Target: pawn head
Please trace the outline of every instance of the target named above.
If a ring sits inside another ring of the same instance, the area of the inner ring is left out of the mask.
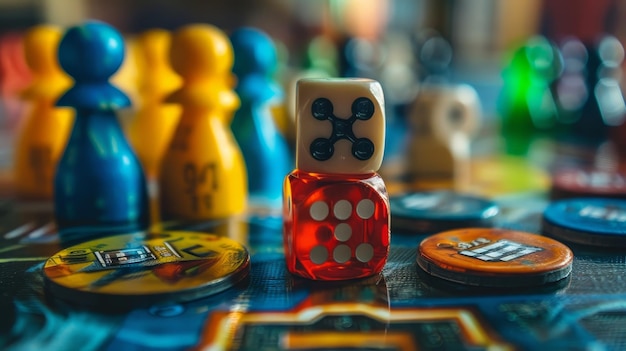
[[[261,31],[253,28],[245,27],[239,29],[232,34],[230,38],[234,49],[235,57],[233,70],[236,75],[246,75],[251,73],[272,74],[277,65],[277,55],[275,46],[271,38]]]
[[[26,61],[30,69],[36,73],[43,74],[59,72],[60,69],[57,58],[57,49],[63,32],[57,27],[46,25],[40,25],[32,28],[27,32],[24,38],[24,53]]]
[[[183,27],[177,30],[173,36],[170,51],[170,57],[172,68],[186,80],[196,77],[211,77],[217,75],[222,75],[231,71],[233,63],[233,51],[232,46],[228,38],[222,31],[215,27],[207,24],[191,24]]]
[[[101,22],[90,21],[81,25],[73,27],[67,30],[60,43],[58,52],[60,64],[64,70],[78,82],[95,81],[105,81],[118,70],[124,59],[125,50],[124,45],[124,41],[121,35],[116,29],[109,25]]]
[[[152,67],[162,65],[166,60],[171,41],[171,34],[167,30],[159,29],[153,29],[145,32],[138,38],[143,60],[145,60],[144,64],[148,67]]]

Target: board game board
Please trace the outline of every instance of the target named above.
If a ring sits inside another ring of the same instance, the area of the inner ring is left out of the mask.
[[[45,290],[41,271],[44,261],[60,249],[49,205],[2,201],[0,225],[0,274],[3,318],[1,326],[0,345],[9,350],[36,349],[67,349],[98,350],[134,349],[173,350],[192,349],[287,350],[416,350],[543,349],[621,349],[626,346],[626,310],[625,257],[622,251],[592,248],[567,244],[575,253],[572,272],[568,278],[546,286],[510,289],[468,287],[425,275],[416,265],[416,247],[425,236],[393,231],[390,258],[381,276],[342,283],[320,283],[292,277],[286,270],[282,248],[282,220],[274,211],[251,213],[234,225],[238,229],[237,239],[246,244],[251,254],[251,268],[249,279],[230,289],[215,295],[180,304],[155,305],[151,307],[117,311],[116,306],[101,306],[97,309],[77,307],[50,297]],[[542,212],[549,201],[541,194],[524,193],[496,198],[501,211],[495,223],[496,227],[539,233]],[[223,232],[225,223],[161,223],[162,228],[206,232]]]
[[[419,223],[432,229],[414,228],[415,222],[398,226],[399,212],[390,211],[392,232],[389,256],[381,273],[362,279],[331,281],[303,279],[291,274],[286,263],[283,242],[283,214],[275,202],[251,201],[243,215],[238,212],[248,198],[244,191],[243,162],[239,162],[239,177],[223,176],[225,188],[204,180],[208,171],[216,172],[213,160],[205,160],[201,169],[175,155],[170,158],[173,181],[161,187],[161,204],[171,207],[162,213],[179,219],[186,214],[182,204],[191,205],[195,211],[200,204],[238,201],[225,213],[186,218],[230,218],[226,220],[154,221],[145,236],[157,236],[180,231],[214,234],[203,236],[217,242],[238,242],[239,256],[249,274],[222,285],[217,276],[213,285],[179,299],[184,291],[174,291],[165,299],[150,303],[149,295],[138,291],[133,300],[81,295],[78,291],[58,289],[46,273],[50,261],[62,250],[70,250],[57,232],[63,226],[58,205],[55,219],[52,202],[19,201],[8,175],[0,172],[0,349],[14,350],[48,349],[56,350],[394,350],[626,350],[626,256],[623,250],[608,244],[601,248],[566,242],[574,256],[550,283],[541,284],[525,275],[501,284],[458,284],[424,271],[429,262],[417,251],[424,239],[442,230],[439,223]],[[388,144],[380,173],[391,196],[414,191],[454,188],[487,198],[495,207],[487,220],[463,222],[469,225],[532,233],[534,237],[545,234],[544,213],[555,197],[573,191],[565,186],[550,194],[551,172],[564,166],[578,170],[598,163],[597,145],[558,144],[553,138],[531,148],[528,134],[521,133],[521,157],[499,156],[498,137],[511,144],[519,128],[509,120],[512,133],[500,135],[488,125],[473,141],[473,152],[470,158],[470,134],[476,132],[474,108],[459,109],[452,96],[465,96],[430,88],[438,102],[424,102],[417,107],[442,106],[446,113],[425,114],[427,134],[413,139],[405,134],[412,117],[388,121],[386,140],[380,118],[375,141]],[[481,260],[509,260],[505,253],[542,251],[538,248],[504,240],[502,252],[473,251],[471,242],[461,254]],[[428,176],[435,163],[451,155],[452,140],[459,140],[456,128],[463,129],[462,152],[436,170],[445,173],[444,182],[427,185],[411,177]],[[76,166],[77,177],[83,190],[67,192],[87,198],[83,205],[100,206],[99,198],[93,194],[89,177],[82,177],[82,165]],[[220,195],[200,201],[199,185],[221,190]],[[112,195],[115,188],[132,184],[119,180],[99,189],[101,195]],[[204,128],[188,125],[180,130],[184,143],[173,143],[175,147],[186,151],[186,133]],[[405,138],[414,141],[424,137],[425,143],[408,146],[420,156],[406,158]],[[444,115],[443,137],[428,128]],[[119,250],[105,251],[108,264],[128,257],[115,255]],[[180,273],[167,267],[161,273],[164,282]],[[131,269],[108,282],[119,282],[139,272]],[[204,157],[204,151],[218,149],[208,143],[194,150]],[[337,118],[321,109],[312,112],[330,121]],[[187,52],[174,50],[180,54],[180,67],[187,67]],[[68,207],[64,210],[75,221],[85,220]],[[447,276],[466,283],[462,273],[455,272]],[[185,261],[184,269],[195,270],[198,262]],[[324,215],[314,220],[324,222],[330,207],[321,200],[325,207]],[[209,35],[225,41],[220,31],[209,30]],[[423,162],[423,167],[402,167],[417,160]],[[72,239],[80,239],[86,228],[79,228]],[[333,210],[336,219],[345,219],[336,206]],[[111,205],[107,210],[134,213]],[[333,257],[338,265],[351,258],[351,251],[344,260]],[[206,44],[197,42],[190,48],[206,48]],[[130,254],[151,255],[148,249]],[[118,140],[124,139],[120,129],[116,127]],[[195,138],[206,143],[208,137],[201,135]],[[326,142],[339,138],[335,131]],[[105,163],[96,170],[111,169]],[[583,243],[590,235],[578,236]],[[249,170],[253,177],[263,173]],[[427,84],[421,96],[428,96]],[[378,171],[379,164],[366,172]],[[275,154],[267,153],[276,164]],[[619,221],[626,221],[623,210]],[[75,207],[74,198],[66,201]],[[386,216],[381,227],[387,228]]]

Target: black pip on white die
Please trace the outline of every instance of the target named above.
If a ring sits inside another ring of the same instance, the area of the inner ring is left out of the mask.
[[[344,119],[337,117],[333,114],[333,104],[329,99],[323,98],[319,98],[314,101],[311,107],[311,112],[314,118],[318,120],[329,120],[332,125],[332,132],[329,138],[318,138],[313,141],[310,146],[310,152],[313,158],[319,161],[324,161],[330,159],[333,155],[335,142],[341,139],[348,139],[352,144],[352,153],[354,157],[360,160],[366,160],[372,157],[374,153],[374,144],[369,138],[357,138],[351,128],[356,120],[368,120],[374,115],[375,109],[373,102],[369,98],[363,97],[358,97],[352,104],[351,110],[352,114],[348,119]]]

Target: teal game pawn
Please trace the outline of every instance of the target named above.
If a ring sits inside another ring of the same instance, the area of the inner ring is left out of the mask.
[[[276,126],[276,113],[282,110],[283,98],[283,91],[272,77],[277,67],[277,60],[276,49],[272,41],[265,33],[253,28],[241,28],[233,33],[230,38],[233,46],[235,57],[233,72],[237,75],[238,81],[236,91],[241,100],[241,106],[234,116],[231,126],[236,139],[243,153],[248,173],[248,183],[251,202],[258,200],[265,204],[269,202],[281,205],[283,179],[292,169],[287,142]]]
[[[67,30],[60,43],[58,53],[60,66],[74,79],[75,84],[58,100],[57,106],[73,107],[76,114],[73,129],[55,175],[54,192],[55,215],[61,241],[65,244],[120,233],[132,232],[145,229],[149,223],[149,212],[147,190],[143,171],[137,157],[126,140],[116,116],[116,111],[130,106],[130,100],[125,94],[107,81],[123,63],[125,50],[122,36],[112,26],[99,22],[88,22]]]

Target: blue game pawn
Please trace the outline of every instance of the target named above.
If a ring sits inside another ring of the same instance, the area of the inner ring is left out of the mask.
[[[76,82],[57,102],[57,106],[73,107],[76,112],[75,123],[65,150],[57,169],[54,186],[55,214],[61,240],[64,244],[112,234],[129,232],[145,229],[149,222],[149,212],[147,190],[143,171],[136,156],[125,138],[116,116],[116,111],[130,106],[130,100],[124,93],[109,83],[108,79],[114,74],[123,62],[125,50],[122,36],[111,26],[98,22],[89,22],[68,29],[61,41],[58,52],[60,65]]]
[[[236,92],[241,98],[241,108],[236,112],[231,126],[236,139],[242,150],[248,172],[248,182],[251,201],[260,200],[266,204],[269,202],[280,206],[283,178],[293,169],[286,140],[276,127],[276,113],[280,110],[283,98],[283,92],[279,85],[273,80],[272,76],[277,66],[277,60],[276,49],[271,39],[261,31],[251,28],[241,28],[232,34],[231,39],[235,55],[233,71],[238,77]]]

